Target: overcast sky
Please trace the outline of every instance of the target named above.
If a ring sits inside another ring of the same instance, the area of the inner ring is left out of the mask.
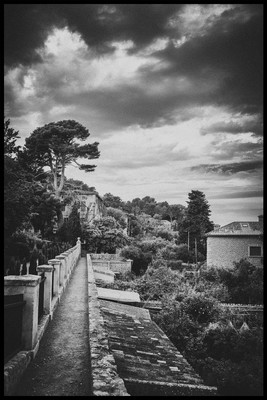
[[[211,220],[222,225],[239,220],[257,220],[257,216],[263,212],[263,129],[262,112],[263,60],[263,5],[241,4],[183,4],[107,4],[12,4],[5,7],[5,115],[19,132],[21,146],[34,129],[48,123],[68,119],[75,119],[90,130],[89,143],[98,141],[101,154],[94,172],[86,173],[72,167],[67,169],[66,177],[82,180],[90,186],[94,186],[101,196],[109,192],[125,201],[148,195],[159,201],[185,205],[191,190],[203,190],[211,207]]]

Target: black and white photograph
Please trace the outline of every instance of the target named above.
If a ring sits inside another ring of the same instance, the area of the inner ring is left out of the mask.
[[[4,4],[4,364],[4,396],[263,396],[263,25],[263,4],[19,4]]]

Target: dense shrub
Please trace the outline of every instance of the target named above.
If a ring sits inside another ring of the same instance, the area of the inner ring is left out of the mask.
[[[181,260],[186,263],[187,262],[192,262],[194,261],[194,257],[192,252],[187,250],[189,249],[188,248],[186,244],[183,244],[177,245],[173,243],[167,243],[167,245],[159,251],[160,256],[167,260]]]
[[[230,299],[230,302],[244,304],[263,304],[263,267],[256,267],[246,260],[243,259],[238,262],[234,263],[234,268],[229,270],[223,269],[218,270],[221,282],[225,284],[228,289]]]
[[[53,258],[71,247],[70,243],[53,242],[41,239],[30,232],[23,232],[19,231],[12,235],[12,242],[11,239],[5,253],[5,275],[19,275],[21,267],[22,265],[22,274],[27,274],[26,263],[30,261],[30,267],[29,272],[32,274],[36,274],[37,259],[39,265],[46,264],[48,260]]]
[[[207,323],[216,319],[220,319],[219,310],[212,300],[207,298],[200,299],[198,296],[189,296],[181,302],[171,301],[167,301],[163,303],[163,308],[161,312],[153,316],[154,320],[164,331],[177,348],[186,358],[196,371],[202,376],[205,384],[217,386],[219,395],[222,396],[234,395],[238,396],[249,395],[263,395],[263,332],[261,328],[257,327],[243,331],[238,331],[229,324],[217,324],[217,329],[207,329]]]
[[[161,238],[166,240],[171,241],[176,237],[177,237],[177,234],[167,229],[162,228],[158,228],[157,230],[156,228],[155,234],[157,237],[161,237]]]
[[[132,272],[136,273],[134,274],[139,274],[143,271],[144,272],[147,268],[152,259],[152,257],[151,253],[147,252],[143,252],[139,247],[132,245],[128,245],[130,246],[126,246],[121,250],[120,255],[128,259],[132,259],[133,261],[132,268]]]
[[[165,265],[153,267],[153,261],[151,267],[149,267],[144,275],[136,281],[136,289],[140,295],[143,300],[161,300],[164,296],[168,296],[171,298],[175,296],[177,289],[180,280],[178,276],[173,272]]]
[[[196,321],[200,323],[207,323],[213,321],[217,318],[219,314],[219,310],[217,302],[213,298],[209,298],[201,293],[196,293],[195,295],[185,298],[181,304],[182,310],[191,318]]]
[[[182,271],[184,268],[182,260],[169,260],[168,262],[167,260],[167,265],[170,269],[178,271]]]

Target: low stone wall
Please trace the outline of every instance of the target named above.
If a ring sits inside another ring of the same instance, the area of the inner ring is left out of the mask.
[[[120,259],[119,255],[117,254],[101,253],[100,254],[96,253],[91,253],[90,256],[92,261],[97,260],[105,260],[109,261],[112,260],[116,260]]]
[[[123,273],[127,272],[131,272],[132,260],[121,261],[119,260],[113,260],[115,261],[110,261],[110,267],[111,271],[116,272]]]
[[[129,259],[124,259],[115,254],[100,254],[90,253],[90,255],[92,263],[94,269],[96,268],[102,271],[104,271],[111,270],[111,271],[120,273],[131,272],[132,263],[133,261]]]
[[[97,292],[91,258],[89,254],[87,254],[88,280],[88,291],[89,313],[89,333],[91,360],[92,386],[92,391],[94,396],[129,396],[123,381],[119,376],[117,372],[117,367],[112,353],[109,349],[108,340],[108,336],[104,324],[104,320],[101,314],[99,301],[97,296]]]

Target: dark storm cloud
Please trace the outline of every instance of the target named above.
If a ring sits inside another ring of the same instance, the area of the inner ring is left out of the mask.
[[[171,41],[166,49],[157,52],[155,55],[166,61],[168,59],[169,65],[165,71],[165,75],[176,74],[182,74],[187,77],[192,77],[196,78],[200,81],[212,77],[217,77],[221,84],[219,88],[211,93],[209,100],[213,104],[230,106],[232,110],[250,113],[262,112],[262,100],[263,92],[262,88],[263,76],[263,14],[261,5],[250,5],[246,11],[248,15],[253,9],[253,14],[246,19],[242,18],[238,19],[236,14],[240,11],[238,7],[224,12],[219,20],[204,34],[196,37],[186,42],[177,49]],[[246,9],[246,4],[241,6]]]
[[[263,40],[262,25],[262,5],[236,5],[224,13],[200,34],[190,37],[181,47],[175,47],[172,39],[180,39],[183,34],[182,27],[179,23],[179,16],[185,5],[175,4],[105,4],[5,4],[5,64],[10,67],[19,64],[29,65],[43,61],[36,50],[41,47],[53,27],[68,27],[71,31],[80,33],[85,42],[96,51],[96,56],[114,51],[113,41],[132,40],[134,46],[127,51],[138,53],[157,38],[167,38],[169,41],[166,49],[154,52],[152,56],[160,62],[161,68],[154,68],[150,66],[140,68],[138,72],[139,88],[133,83],[118,86],[107,92],[73,94],[71,99],[66,98],[64,93],[56,93],[60,87],[62,78],[58,78],[59,70],[53,84],[46,86],[42,92],[40,86],[39,97],[47,96],[47,103],[58,98],[63,104],[77,100],[77,104],[85,104],[104,113],[102,117],[108,117],[122,127],[135,123],[145,127],[160,126],[164,124],[173,124],[178,120],[185,120],[192,117],[191,109],[198,106],[209,105],[227,106],[232,111],[239,111],[243,113],[261,114],[262,100],[262,44]],[[172,81],[169,91],[154,94],[149,90],[160,82],[167,80]],[[180,77],[188,81],[188,86],[180,91],[180,83],[174,80]],[[12,110],[12,92],[8,91],[8,107]],[[255,125],[253,132],[259,134],[261,127]],[[178,23],[174,25],[169,23],[171,18],[177,19]],[[205,8],[210,5],[200,5]]]
[[[100,54],[113,51],[111,41],[118,40],[132,40],[134,44],[134,51],[141,49],[157,38],[166,35],[168,31],[166,24],[170,16],[179,10],[183,5],[141,4],[119,4],[113,5],[93,4],[5,4],[5,29],[4,33],[5,47],[5,61],[6,65],[23,64],[29,64],[40,61],[40,56],[36,53],[36,49],[43,45],[48,34],[53,27],[59,27],[68,26],[70,30],[80,33],[86,43],[90,46],[95,47]]]
[[[147,89],[144,83],[144,87],[138,87],[134,85],[124,84],[105,91],[100,89],[91,90],[88,92],[72,94],[67,94],[63,92],[58,92],[51,95],[57,103],[68,105],[74,104],[78,107],[86,107],[101,113],[102,117],[110,122],[111,128],[118,127],[126,127],[135,124],[145,128],[158,127],[167,124],[171,125],[179,121],[189,119],[195,115],[190,109],[193,105],[197,103],[193,92],[189,94],[177,96],[177,92],[160,93],[156,96]]]
[[[210,152],[210,156],[217,160],[226,160],[232,159],[235,157],[240,157],[244,161],[250,161],[262,158],[263,148],[262,139],[255,143],[251,142],[233,141],[225,141],[216,143],[216,139],[211,143],[212,147]]]
[[[4,48],[5,64],[11,66],[11,65],[24,64],[26,65],[42,61],[41,58],[35,50],[42,46],[47,36],[54,24],[59,25],[61,20],[51,9],[49,5],[39,4],[40,5],[28,4],[5,4],[4,9],[4,17],[5,21],[4,26]]]
[[[244,120],[239,122],[231,121],[227,122],[223,121],[218,122],[208,126],[201,129],[200,133],[203,135],[217,133],[226,133],[235,134],[246,133],[250,132],[257,136],[261,136],[263,133],[263,124],[261,116],[256,116],[256,118],[252,120],[248,121]]]
[[[202,164],[195,166],[191,167],[191,170],[200,172],[213,173],[227,175],[231,175],[242,172],[251,173],[253,173],[261,169],[262,169],[263,164],[262,160],[257,160],[255,161],[243,161],[234,163],[222,164]]]

